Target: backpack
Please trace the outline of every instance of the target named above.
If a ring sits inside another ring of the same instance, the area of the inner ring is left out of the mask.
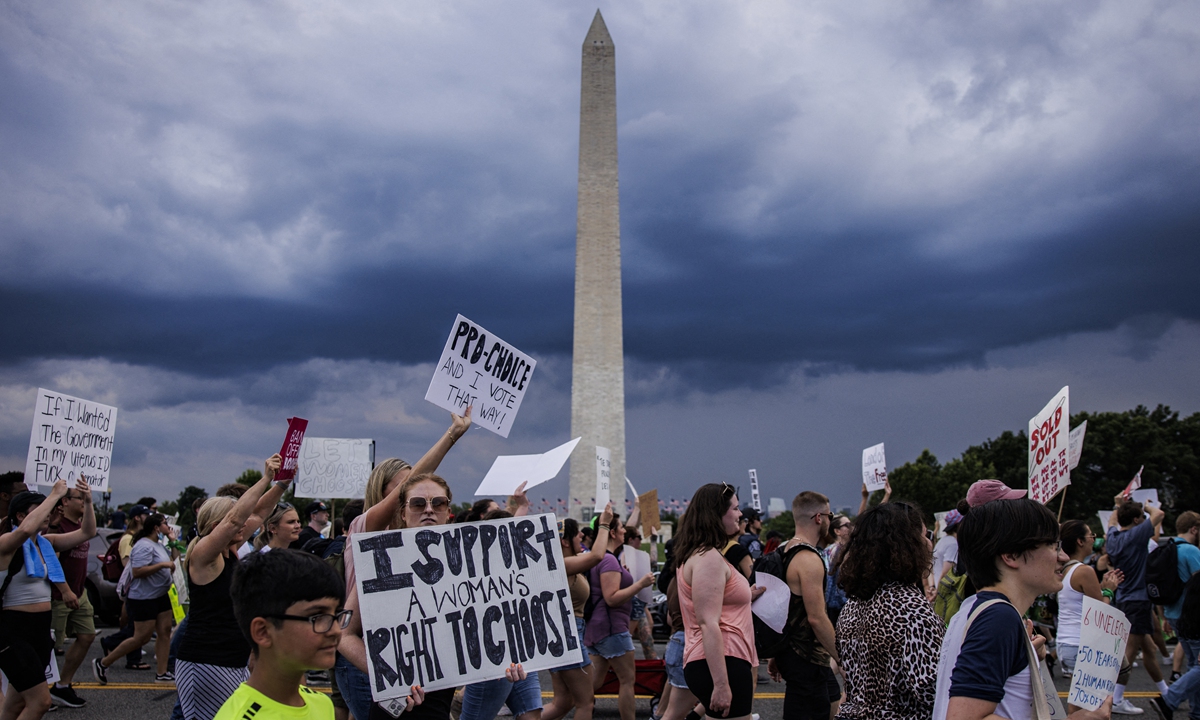
[[[333,542],[333,538],[323,538],[319,536],[307,541],[300,549],[305,552],[313,554],[319,557],[324,557],[326,551]]]
[[[951,619],[958,611],[965,599],[971,594],[967,577],[965,572],[959,573],[959,568],[956,566],[943,575],[938,584],[934,604],[934,611],[943,621],[948,626]]]
[[[1179,637],[1191,640],[1200,640],[1200,572],[1196,572],[1185,585],[1184,599],[1181,610],[1179,621],[1172,623]]]
[[[775,631],[755,614],[753,618],[756,650],[760,658],[774,658],[787,647],[795,619],[790,616],[782,632]],[[791,560],[802,550],[809,550],[820,556],[820,551],[806,543],[802,543],[785,552],[782,546],[774,551],[763,555],[754,564],[755,573],[768,574],[786,583],[786,573]]]
[[[124,569],[119,552],[119,546],[123,533],[117,535],[115,539],[111,542],[107,550],[100,558],[102,566],[102,574],[105,580],[113,583],[118,582]]]
[[[1185,583],[1179,578],[1177,542],[1172,538],[1155,548],[1148,556],[1145,574],[1146,590],[1150,600],[1155,604],[1164,606],[1173,604],[1182,596]]]

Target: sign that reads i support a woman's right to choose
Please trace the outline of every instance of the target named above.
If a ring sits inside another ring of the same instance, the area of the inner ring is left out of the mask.
[[[581,639],[577,634],[555,515],[543,514],[497,520],[352,534],[357,585],[373,700],[396,707],[415,684],[430,691],[504,677],[509,663],[521,663],[526,671],[554,668],[581,661]]]

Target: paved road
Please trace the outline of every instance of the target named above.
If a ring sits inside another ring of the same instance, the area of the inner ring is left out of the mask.
[[[60,708],[51,716],[57,720],[155,720],[166,720],[170,715],[176,696],[173,684],[155,684],[153,671],[126,671],[121,660],[108,672],[109,685],[103,688],[95,684],[90,669],[90,657],[99,657],[99,642],[95,642],[88,661],[77,675],[75,687],[79,695],[89,701],[86,707],[78,709]],[[767,679],[764,665],[754,708],[763,720],[774,720],[782,717],[784,687]],[[1129,690],[1131,702],[1147,711],[1142,717],[1155,718],[1147,699],[1153,689],[1144,668],[1134,668]],[[616,698],[598,697],[594,715],[598,718],[618,718]],[[638,718],[648,718],[650,713],[649,699],[638,699]],[[550,687],[548,674],[542,673],[543,690],[548,704]],[[1055,678],[1060,693],[1065,693],[1070,681],[1064,678]],[[145,646],[146,662],[153,665],[153,644]],[[103,629],[102,634],[111,633],[112,629]],[[1170,667],[1163,666],[1169,676]],[[663,648],[659,645],[660,657]]]

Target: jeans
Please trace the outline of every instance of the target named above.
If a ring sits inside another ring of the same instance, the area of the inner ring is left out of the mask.
[[[369,676],[355,666],[347,659],[339,653],[336,658],[334,669],[339,689],[350,711],[357,720],[368,718],[372,702]]]
[[[1197,664],[1197,657],[1200,652],[1200,639],[1179,638],[1179,642],[1183,646],[1189,670],[1172,684],[1164,698],[1169,706],[1174,710],[1186,699],[1189,704],[1189,718],[1196,719],[1200,718],[1200,664]]]
[[[168,666],[169,671],[174,672],[175,660],[179,643],[180,643],[188,623],[188,617],[186,616],[178,626],[173,634],[171,639]],[[181,702],[177,693],[176,701],[171,716],[171,720],[184,720]]]
[[[828,720],[832,702],[829,692],[829,680],[832,676],[832,669],[827,665],[818,665],[802,658],[788,648],[779,653],[775,659],[777,668],[786,684],[783,714],[783,720]]]
[[[537,672],[529,673],[526,679],[513,683],[504,678],[465,685],[459,720],[493,720],[503,705],[507,704],[514,718],[542,708],[540,682]]]

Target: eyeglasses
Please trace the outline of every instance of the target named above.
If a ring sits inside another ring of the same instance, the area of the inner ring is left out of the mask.
[[[299,616],[283,614],[262,616],[271,619],[305,621],[310,623],[314,632],[320,634],[327,633],[332,629],[334,621],[338,622],[340,628],[344,629],[348,626],[354,610],[344,609],[333,615],[327,614],[320,614],[309,616]]]
[[[450,502],[448,498],[443,496],[426,499],[423,497],[415,497],[407,499],[407,506],[411,509],[419,511],[424,511],[427,505],[431,506],[434,512],[443,512],[448,510]]]

